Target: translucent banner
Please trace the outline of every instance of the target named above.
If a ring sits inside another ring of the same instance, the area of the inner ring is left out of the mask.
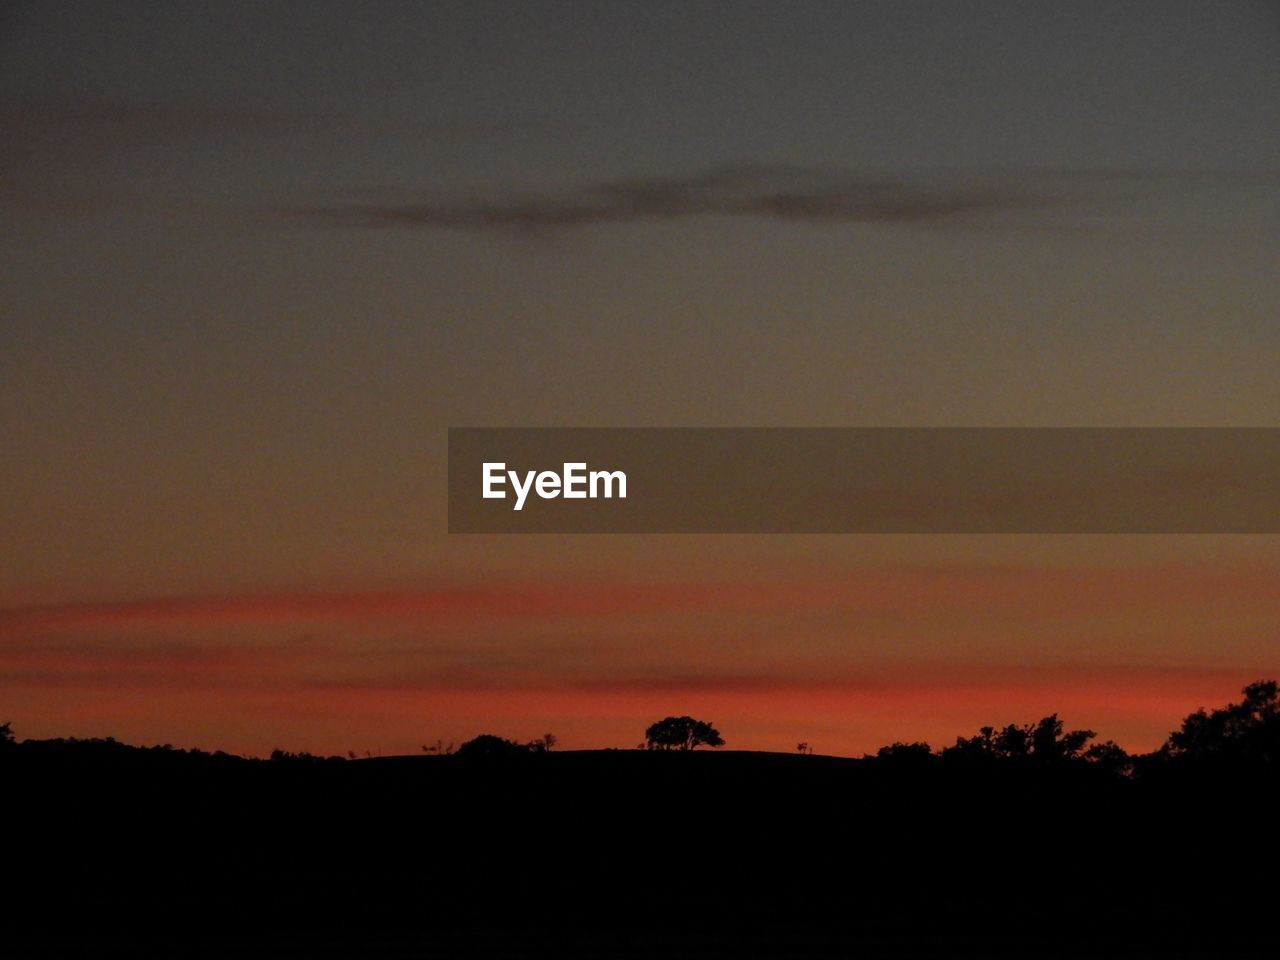
[[[449,531],[455,533],[1280,533],[1280,428],[450,428],[449,433]]]

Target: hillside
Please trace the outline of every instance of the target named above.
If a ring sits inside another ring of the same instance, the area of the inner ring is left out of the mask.
[[[1277,937],[1267,917],[1276,892],[1272,822],[1277,782],[1273,772],[1241,769],[1234,778],[1190,768],[1161,777],[1119,777],[1093,765],[912,763],[743,752],[580,751],[487,759],[423,756],[350,761],[301,758],[262,761],[91,741],[28,741],[2,753],[10,839],[2,899],[14,911],[9,931],[28,953],[55,946],[57,955],[189,951],[205,955],[445,955],[467,951],[604,955],[843,955],[858,951],[1093,955],[1098,951],[1194,950],[1209,955],[1263,948]]]

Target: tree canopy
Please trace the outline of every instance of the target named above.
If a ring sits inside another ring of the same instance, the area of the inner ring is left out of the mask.
[[[1254,682],[1244,688],[1242,701],[1207,713],[1203,708],[1186,717],[1180,729],[1171,734],[1163,749],[1166,755],[1198,760],[1224,758],[1272,764],[1280,760],[1280,687],[1275,680]]]
[[[709,722],[697,720],[688,716],[669,716],[649,726],[644,734],[648,749],[690,751],[701,745],[716,747],[722,746],[725,742],[717,729]]]
[[[525,745],[493,734],[481,734],[473,739],[465,742],[458,748],[457,755],[463,757],[489,758],[513,756],[529,752],[529,748]]]
[[[1028,758],[1047,763],[1076,759],[1085,756],[1087,744],[1097,735],[1093,730],[1079,730],[1065,731],[1063,723],[1055,713],[1031,724],[1010,724],[1000,729],[988,726],[981,728],[976,736],[970,738],[958,737],[955,745],[943,751],[943,755],[955,757],[986,757],[1002,759]]]

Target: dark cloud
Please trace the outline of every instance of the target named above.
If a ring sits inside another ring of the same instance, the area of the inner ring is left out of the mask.
[[[403,193],[377,196],[353,191],[319,202],[276,207],[273,212],[284,219],[337,228],[393,228],[538,233],[601,225],[672,221],[695,217],[727,217],[829,224],[913,224],[986,223],[1010,214],[1093,205],[1112,205],[1172,190],[1199,189],[1212,185],[1240,186],[1278,178],[1274,172],[1093,170],[1022,170],[925,172],[877,177],[831,168],[775,165],[715,169],[691,176],[604,181],[553,194],[453,197]]]
[[[334,227],[447,229],[485,231],[544,231],[600,225],[668,221],[703,216],[737,217],[800,222],[853,223],[932,223],[973,215],[1040,207],[1067,199],[1070,193],[1027,178],[928,175],[891,177],[862,176],[831,169],[782,166],[757,166],[719,169],[692,176],[605,181],[554,195],[530,196],[510,195],[492,198],[391,197],[380,200],[365,198],[286,206],[276,209],[282,217]]]

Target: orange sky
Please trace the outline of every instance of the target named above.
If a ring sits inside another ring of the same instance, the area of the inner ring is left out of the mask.
[[[984,724],[1028,721],[1052,711],[1135,749],[1152,748],[1188,711],[1225,702],[1247,682],[1277,673],[1268,635],[1280,612],[1275,570],[1255,563],[1212,567],[1164,563],[1100,568],[1011,565],[895,565],[790,577],[686,580],[527,579],[464,587],[226,595],[10,608],[0,614],[0,696],[25,736],[94,735],[264,754],[277,746],[323,752],[406,752],[437,739],[459,742],[486,730],[523,739],[554,731],[566,747],[631,746],[651,720],[672,712],[711,717],[735,747],[790,750],[802,738],[822,751],[853,756],[896,739],[927,739],[939,746]]]
[[[1280,288],[1276,270],[1280,196],[1280,22],[1272,3],[1167,1],[1155,17],[1143,5],[983,4],[630,4],[522,5],[520,16],[496,16],[487,4],[308,4],[304,14],[267,4],[6,5],[0,37],[0,661],[0,714],[22,737],[97,736],[243,751],[400,752],[489,732],[525,739],[553,731],[567,747],[634,746],[648,722],[673,712],[713,719],[731,746],[857,754],[897,738],[948,742],[982,724],[1032,720],[1052,711],[1134,748],[1155,747],[1188,711],[1229,701],[1246,682],[1280,674],[1280,537],[448,536],[447,429],[462,426],[1280,426]]]

